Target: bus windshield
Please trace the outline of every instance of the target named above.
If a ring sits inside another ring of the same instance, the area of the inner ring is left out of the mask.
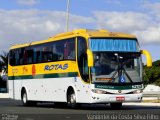
[[[91,68],[92,82],[103,82],[112,84],[117,83],[123,84],[128,83],[137,83],[142,82],[141,74],[142,70],[141,62],[140,53],[122,52],[93,52],[94,58],[94,67]]]

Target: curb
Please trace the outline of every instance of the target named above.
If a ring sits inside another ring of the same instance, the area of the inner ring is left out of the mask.
[[[152,107],[150,106],[154,107],[157,106],[155,107],[160,107],[160,103],[152,103],[150,102],[146,103],[140,102],[142,103],[123,103],[123,105],[128,105],[141,106],[145,106]]]
[[[9,98],[9,93],[0,93],[0,98]]]

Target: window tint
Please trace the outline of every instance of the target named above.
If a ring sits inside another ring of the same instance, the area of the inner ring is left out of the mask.
[[[56,43],[55,41],[55,46],[57,47],[55,47],[57,52],[55,52],[58,56],[58,60],[63,60],[64,58],[64,49],[65,45],[64,47],[65,41],[57,41]]]
[[[75,51],[75,40],[68,40],[70,41],[66,41],[64,44],[64,59],[76,60],[74,59],[76,58]]]
[[[51,54],[53,54],[52,49],[52,45],[47,45],[43,47],[42,57],[43,55],[42,60],[42,62],[51,62],[52,60],[53,55]]]
[[[40,44],[41,45],[36,45],[24,48],[21,48],[13,50],[10,51],[10,65],[16,66],[15,65],[31,64],[40,63],[49,62],[65,60],[74,60],[76,59],[75,46],[75,38],[71,38],[69,39],[56,41],[48,43]]]
[[[29,64],[33,63],[33,49],[31,48],[26,48],[24,52],[23,59],[24,57],[24,64]]]
[[[15,51],[11,50],[9,54],[9,61],[10,65],[14,66],[15,64]]]
[[[23,64],[23,60],[24,48],[19,49],[19,53],[18,51],[19,57],[19,64],[22,65]]]
[[[20,48],[22,49],[11,50],[9,56],[10,59],[9,60],[10,65],[22,65],[23,63],[23,58],[24,48]]]
[[[34,49],[34,63],[41,63],[42,62],[42,58],[43,48],[40,46],[36,46]]]

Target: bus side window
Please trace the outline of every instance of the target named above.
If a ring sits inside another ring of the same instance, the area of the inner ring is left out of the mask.
[[[69,49],[70,45],[69,47],[69,42],[67,40],[64,44],[64,59],[68,59]]]
[[[41,63],[42,61],[42,47],[38,46],[34,48],[34,63]]]
[[[19,64],[22,65],[23,64],[23,60],[24,48],[20,48],[22,49],[19,49]]]
[[[33,62],[33,49],[29,49],[31,48],[27,49],[24,51],[23,59],[24,57],[24,64],[32,64]]]
[[[75,50],[75,38],[71,38],[73,39],[69,39],[65,41],[64,46],[64,59],[69,60],[75,60],[76,59]]]
[[[15,65],[19,65],[19,54],[17,49],[15,52]]]
[[[23,56],[23,60],[24,64],[27,64],[27,51],[25,49]]]
[[[53,42],[53,49],[52,47],[53,51],[52,49],[53,53],[53,59],[51,60],[55,61],[59,60],[58,59],[57,49],[55,44]]]
[[[53,58],[53,54],[52,49],[53,49],[51,45],[47,44],[45,44],[47,45],[43,47],[43,62],[51,62]]]
[[[11,50],[9,54],[9,62],[11,66],[14,66],[15,64],[15,58],[16,60],[15,55],[15,50]]]
[[[82,79],[86,82],[88,82],[89,78],[89,69],[87,63],[87,52],[86,54],[87,48],[87,44],[85,39],[81,37],[79,37],[78,40],[78,65],[79,69]]]
[[[69,52],[68,56],[68,59],[73,60],[77,59],[76,58],[75,49],[75,40],[74,39],[70,41],[69,44],[69,49],[68,54]]]
[[[56,43],[55,41],[56,48],[56,52],[58,53],[53,53],[58,55],[58,59],[59,61],[64,59],[64,52],[63,54],[64,48],[64,41],[57,41]]]
[[[11,66],[16,66],[24,64],[23,63],[23,56],[24,48],[20,48],[20,49],[11,50],[9,54],[9,62]]]
[[[28,64],[32,64],[33,62],[33,50],[32,49],[27,51],[28,53],[28,58],[27,62]]]

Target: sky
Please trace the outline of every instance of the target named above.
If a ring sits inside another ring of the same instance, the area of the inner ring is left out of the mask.
[[[122,32],[136,35],[139,41],[141,49],[145,49],[149,51],[152,55],[153,61],[160,59],[160,6],[160,0],[70,0],[69,11],[70,11],[69,20],[69,31],[76,29],[84,28],[89,29],[104,29],[115,32]],[[46,39],[58,33],[65,32],[66,30],[66,18],[67,0],[0,0],[0,54],[4,51],[8,51],[10,46],[17,44],[19,44],[31,42]]]

